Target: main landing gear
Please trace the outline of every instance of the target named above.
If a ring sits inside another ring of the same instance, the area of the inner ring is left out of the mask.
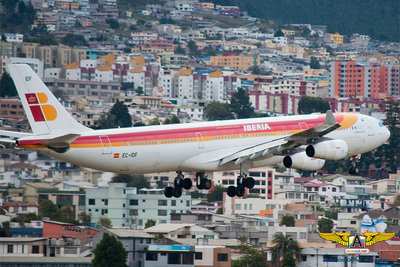
[[[359,170],[357,166],[356,168],[356,165],[359,160],[361,156],[362,155],[355,155],[357,156],[353,156],[351,160],[352,161],[351,164],[352,164],[350,168],[349,169],[349,174],[353,175],[357,175],[359,174]]]
[[[208,190],[209,189],[212,187],[212,183],[205,174],[204,172],[197,172],[196,175],[196,185],[199,190],[206,189]]]
[[[164,189],[164,195],[168,198],[174,197],[178,198],[181,197],[182,193],[182,188],[183,188],[187,190],[191,188],[192,186],[192,180],[188,178],[184,178],[184,177],[181,171],[177,171],[177,177],[175,177],[174,182],[174,187],[168,186]]]
[[[233,197],[236,196],[240,197],[244,196],[245,191],[245,187],[249,188],[253,188],[255,184],[254,178],[250,177],[247,177],[247,175],[243,173],[237,177],[237,186],[229,186],[227,189],[227,193],[229,197]]]

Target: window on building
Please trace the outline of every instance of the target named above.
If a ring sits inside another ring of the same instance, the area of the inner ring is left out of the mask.
[[[168,262],[166,263],[171,264],[181,264],[181,253],[168,253]]]
[[[158,216],[166,216],[167,214],[167,210],[158,210]]]
[[[158,206],[167,206],[167,200],[158,200]]]
[[[184,253],[182,259],[182,264],[193,265],[194,261],[193,254],[191,253]]]
[[[134,209],[130,209],[129,211],[129,215],[132,216],[138,215],[138,210]]]
[[[307,256],[305,255],[301,255],[301,261],[307,261]]]
[[[136,199],[130,199],[130,205],[138,205],[138,200]]]
[[[203,253],[201,252],[195,252],[195,260],[202,260],[203,258]]]
[[[13,249],[13,245],[7,245],[7,253],[13,253],[14,252]]]
[[[228,260],[228,254],[226,253],[218,253],[217,256],[217,261],[227,262]]]
[[[171,206],[176,206],[176,200],[171,200]]]
[[[39,254],[40,251],[39,246],[40,245],[33,245],[32,248],[32,254]]]
[[[146,261],[158,261],[158,252],[147,252],[146,255]]]
[[[95,205],[95,199],[89,199],[88,201],[89,205]]]

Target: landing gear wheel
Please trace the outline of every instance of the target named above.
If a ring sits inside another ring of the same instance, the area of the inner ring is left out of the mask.
[[[239,198],[240,197],[244,196],[245,190],[244,186],[242,185],[238,185],[236,188],[236,194]]]
[[[175,187],[173,190],[173,195],[176,199],[177,198],[181,197],[182,193],[182,188],[180,187]]]
[[[208,190],[209,189],[212,187],[212,183],[211,180],[205,179],[204,180],[203,185],[204,183],[204,188]]]
[[[349,169],[349,173],[352,175],[360,174],[359,173],[359,169],[357,167],[353,166],[352,165]]]
[[[234,186],[229,186],[227,189],[227,195],[230,197],[232,197],[236,196],[236,187]]]
[[[255,182],[254,178],[250,177],[249,177],[245,179],[243,183],[245,187],[246,186],[247,188],[251,188],[250,189],[254,187],[255,183]]]
[[[183,179],[182,183],[182,187],[187,190],[191,188],[192,186],[192,180],[188,178],[184,178],[186,179]]]
[[[165,187],[164,192],[165,197],[170,198],[174,195],[174,188],[170,186],[166,186],[168,187]]]

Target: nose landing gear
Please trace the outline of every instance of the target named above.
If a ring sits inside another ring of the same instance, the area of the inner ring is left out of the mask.
[[[357,156],[353,156],[352,159],[351,167],[349,169],[349,174],[354,175],[358,175],[359,173],[359,169],[356,165],[359,160],[361,156],[362,155],[355,155]]]
[[[245,187],[249,188],[250,189],[254,187],[255,183],[254,178],[250,177],[246,177],[248,176],[244,173],[237,177],[237,186],[229,186],[227,189],[227,193],[229,197],[233,197],[236,196],[240,197],[244,196],[245,191]]]
[[[207,189],[207,190],[211,188],[212,187],[212,183],[211,180],[208,179],[208,175],[207,177],[204,172],[197,172],[196,175],[196,185],[199,190],[203,189]]]

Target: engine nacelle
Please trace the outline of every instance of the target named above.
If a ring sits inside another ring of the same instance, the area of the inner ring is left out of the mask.
[[[288,155],[284,157],[283,162],[284,166],[288,168],[292,168],[299,169],[307,171],[312,171],[317,170],[322,168],[325,162],[323,159],[311,158],[306,155],[305,151],[301,151],[303,152],[299,152],[292,155]]]
[[[338,160],[342,159],[346,157],[348,153],[348,146],[346,142],[342,140],[328,140],[330,141],[325,141],[315,144],[307,146],[306,151],[307,156],[315,158],[317,158],[329,160]]]

